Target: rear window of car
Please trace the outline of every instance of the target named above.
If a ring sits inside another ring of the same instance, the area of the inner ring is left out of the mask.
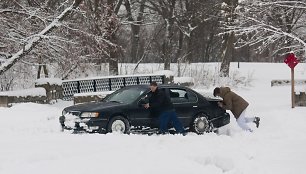
[[[170,98],[173,103],[184,103],[189,102],[188,97],[187,91],[183,89],[172,89],[170,88],[169,90]]]
[[[191,102],[193,103],[197,102],[198,99],[196,94],[194,92],[190,91],[187,92],[189,102]]]
[[[171,88],[169,90],[170,98],[173,103],[193,103],[197,102],[198,99],[196,94],[194,92],[187,90],[183,89]]]

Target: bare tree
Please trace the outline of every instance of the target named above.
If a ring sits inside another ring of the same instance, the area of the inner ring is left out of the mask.
[[[74,2],[59,15],[49,24],[41,31],[26,38],[22,49],[15,53],[9,58],[4,61],[5,62],[0,65],[0,75],[1,75],[15,64],[33,49],[38,43],[41,40],[45,37],[49,37],[46,35],[49,33],[60,24],[61,21],[65,19],[73,10],[77,8],[82,1],[83,0],[75,0]],[[0,11],[3,13],[11,10],[7,10],[5,9]],[[14,12],[12,9],[11,11]]]
[[[283,55],[292,51],[303,57],[306,55],[306,41],[305,43],[306,35],[305,31],[306,27],[305,25],[306,13],[306,5],[305,1],[291,1],[275,0],[271,1],[265,0],[257,0],[255,1],[244,1],[237,12],[237,20],[235,25],[227,26],[228,33],[234,33],[239,37],[236,43],[238,47],[251,46],[256,47],[259,52],[266,50],[272,46],[274,49],[271,55]]]

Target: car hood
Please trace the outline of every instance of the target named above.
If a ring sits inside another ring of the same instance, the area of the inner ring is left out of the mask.
[[[64,110],[68,112],[71,111],[89,112],[98,112],[102,110],[109,109],[107,108],[112,108],[122,106],[127,104],[118,103],[114,102],[93,102],[91,103],[87,103],[75,105],[65,108]]]

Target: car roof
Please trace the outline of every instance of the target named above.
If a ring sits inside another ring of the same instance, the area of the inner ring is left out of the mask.
[[[183,86],[172,84],[158,84],[158,87],[163,88],[171,87],[175,87],[187,89],[188,88]],[[141,85],[132,85],[124,87],[125,88],[127,89],[132,88],[149,88],[149,85],[139,84]]]
[[[205,97],[192,89],[187,87],[174,84],[158,84],[158,87],[163,88],[177,88],[190,90],[197,94],[198,95],[204,97],[202,98],[207,98]],[[149,85],[139,84],[141,85],[132,85],[124,87],[124,89],[128,89],[135,88],[149,90]]]

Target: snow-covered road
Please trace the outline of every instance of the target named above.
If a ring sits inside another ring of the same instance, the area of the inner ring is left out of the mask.
[[[17,104],[10,108],[0,108],[0,174],[19,174],[23,173],[40,174],[67,174],[96,173],[119,174],[127,173],[139,174],[168,173],[191,174],[207,173],[212,174],[276,174],[303,173],[306,169],[305,161],[306,155],[306,108],[290,109],[290,87],[270,87],[270,80],[286,73],[286,69],[267,77],[268,67],[262,66],[262,71],[255,71],[253,86],[235,90],[251,103],[248,113],[252,115],[260,116],[262,121],[259,129],[254,128],[254,133],[241,132],[232,116],[231,124],[221,128],[219,135],[213,133],[202,135],[188,134],[187,136],[175,135],[158,136],[109,134],[104,135],[96,134],[84,134],[78,135],[67,132],[60,132],[58,118],[63,108],[72,103],[60,102],[54,105],[26,104]],[[249,66],[242,66],[242,72],[251,71]]]

